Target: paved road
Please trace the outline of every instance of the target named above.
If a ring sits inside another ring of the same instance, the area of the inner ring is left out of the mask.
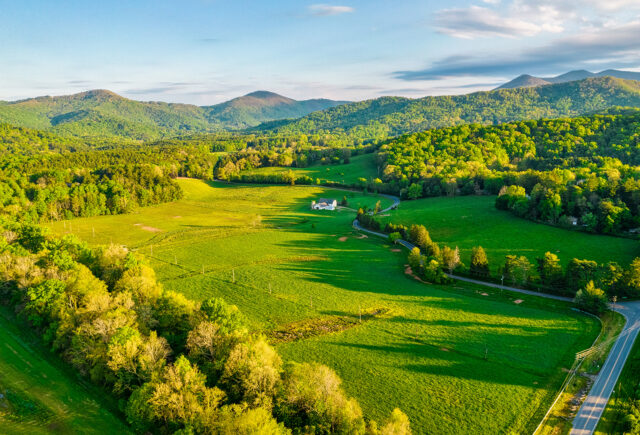
[[[614,310],[624,315],[627,320],[624,328],[611,350],[601,370],[588,395],[574,419],[571,435],[590,435],[594,432],[607,404],[631,350],[640,330],[640,301],[616,304],[612,306]]]
[[[573,421],[573,428],[570,435],[589,435],[593,434],[602,415],[640,330],[640,301],[615,304],[611,306],[612,309],[624,315],[627,320],[624,328],[618,337],[596,379],[588,395]],[[570,298],[563,297],[505,286],[448,274],[451,278],[480,285],[503,289],[524,294],[531,295],[557,300],[572,302]],[[389,238],[387,234],[372,231],[361,227],[358,221],[354,220],[353,227],[357,230],[384,238]],[[410,250],[414,248],[414,245],[404,240],[396,241]],[[392,197],[397,201],[389,209],[397,207],[399,199]]]

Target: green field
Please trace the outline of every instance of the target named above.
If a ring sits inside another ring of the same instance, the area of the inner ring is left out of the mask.
[[[368,416],[382,421],[396,405],[409,415],[416,433],[449,433],[453,434],[514,432],[530,432],[540,420],[565,374],[561,369],[572,365],[574,352],[589,347],[599,330],[599,324],[591,318],[572,312],[564,303],[545,301],[533,296],[522,297],[469,286],[440,287],[421,284],[403,273],[406,254],[378,239],[364,237],[350,230],[354,211],[311,211],[309,205],[312,198],[349,196],[350,206],[372,205],[379,199],[386,206],[386,199],[318,187],[260,186],[237,186],[180,179],[186,197],[181,201],[143,209],[131,215],[96,217],[52,224],[57,233],[73,232],[92,243],[120,242],[146,256],[166,288],[177,290],[196,300],[218,295],[239,306],[255,330],[286,329],[291,322],[337,316],[357,319],[359,311],[386,310],[386,314],[345,331],[277,345],[285,359],[327,363],[343,377],[345,389],[359,400]]]
[[[360,177],[369,180],[382,176],[378,172],[378,168],[376,164],[376,154],[371,153],[352,157],[349,164],[316,165],[305,168],[273,167],[263,167],[243,172],[243,174],[256,174],[267,175],[285,173],[291,170],[298,175],[306,175],[316,179],[350,185],[351,184],[358,184]]]
[[[567,230],[542,224],[537,224],[514,216],[506,211],[497,210],[494,206],[495,196],[465,196],[463,197],[439,197],[402,202],[399,209],[379,219],[384,223],[389,221],[406,225],[421,224],[427,228],[433,240],[437,242],[460,248],[462,261],[468,265],[472,247],[480,245],[485,248],[493,271],[503,265],[505,255],[513,254],[526,256],[533,262],[547,251],[557,254],[564,265],[573,258],[594,260],[600,263],[615,261],[624,266],[628,265],[636,256],[640,256],[640,243],[636,240],[599,235]]]
[[[110,433],[129,433],[125,424],[108,410],[116,408],[115,404],[99,399],[104,393],[80,379],[54,355],[42,347],[37,337],[31,336],[19,327],[10,313],[4,308],[0,308],[0,434],[35,434],[56,433],[60,434],[91,433],[99,434]]]

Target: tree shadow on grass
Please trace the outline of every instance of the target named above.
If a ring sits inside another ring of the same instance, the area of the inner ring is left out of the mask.
[[[489,353],[486,360],[483,355],[471,352],[448,349],[422,343],[406,341],[395,345],[375,345],[358,343],[330,342],[331,346],[365,350],[372,353],[393,354],[400,356],[392,358],[403,364],[388,366],[414,372],[419,374],[445,376],[462,379],[467,379],[498,384],[534,387],[533,380],[541,384],[551,376],[551,372],[520,364],[516,361],[509,361]],[[382,361],[386,360],[381,357],[375,360]],[[417,362],[406,362],[411,360]]]

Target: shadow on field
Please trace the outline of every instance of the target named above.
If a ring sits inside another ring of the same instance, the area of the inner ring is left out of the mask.
[[[426,343],[413,339],[394,345],[375,345],[359,343],[331,342],[332,346],[360,349],[370,352],[389,354],[401,354],[402,356],[393,358],[401,361],[414,360],[424,360],[423,364],[417,363],[405,364],[396,367],[421,374],[444,376],[455,378],[471,379],[491,383],[528,386],[534,387],[533,380],[542,384],[550,376],[550,369],[544,370],[527,362],[504,358],[504,355],[495,355],[490,349],[485,360],[484,353],[484,347],[481,353],[472,348],[452,349],[433,344]],[[379,358],[380,362],[386,358]],[[523,376],[525,372],[528,376]]]

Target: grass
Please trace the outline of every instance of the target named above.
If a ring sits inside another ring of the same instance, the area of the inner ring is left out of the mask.
[[[0,434],[34,434],[55,433],[62,434],[85,433],[129,433],[126,425],[112,412],[116,406],[102,398],[104,394],[98,389],[79,378],[55,356],[42,346],[38,338],[27,333],[16,321],[6,308],[0,306]]]
[[[186,198],[174,203],[142,209],[131,215],[97,217],[52,224],[54,232],[72,232],[93,243],[121,242],[145,255],[166,287],[198,300],[217,295],[240,307],[253,329],[280,336],[283,329],[290,328],[307,338],[295,340],[279,340],[278,349],[286,360],[323,362],[337,371],[344,381],[345,390],[359,400],[367,416],[383,421],[397,405],[410,416],[415,433],[491,433],[532,431],[546,411],[565,375],[561,368],[572,366],[575,352],[589,347],[600,330],[598,321],[573,311],[564,303],[471,286],[440,287],[422,284],[402,273],[407,254],[381,240],[362,236],[352,231],[353,211],[311,211],[309,205],[312,198],[348,196],[351,206],[391,203],[387,199],[319,187],[283,186],[239,186],[180,179]],[[349,318],[383,309],[384,313],[354,325]],[[318,334],[308,330],[314,328],[339,331]]]
[[[380,176],[376,162],[376,154],[370,153],[352,157],[349,164],[316,165],[305,168],[273,167],[263,167],[243,172],[243,174],[253,174],[268,175],[285,173],[290,170],[299,175],[306,175],[316,179],[349,185],[358,184],[360,177],[369,180]]]
[[[593,346],[596,350],[589,354],[582,363],[550,413],[547,420],[537,433],[537,435],[555,435],[568,434],[572,427],[573,419],[578,411],[581,404],[580,399],[588,393],[589,383],[589,378],[598,374],[617,337],[622,330],[625,322],[624,317],[618,313],[609,310],[601,318],[603,326],[601,332]]]
[[[398,210],[381,219],[385,223],[389,221],[406,225],[415,224],[425,225],[434,241],[460,248],[462,261],[469,265],[471,248],[480,244],[485,249],[492,269],[496,270],[504,264],[504,257],[509,254],[524,255],[534,263],[536,257],[541,257],[547,251],[557,254],[564,265],[574,258],[587,259],[603,263],[615,261],[624,266],[628,265],[636,256],[640,256],[640,244],[635,240],[590,234],[534,223],[514,216],[508,212],[494,209],[495,196],[465,196],[463,197],[442,197],[403,202]]]

